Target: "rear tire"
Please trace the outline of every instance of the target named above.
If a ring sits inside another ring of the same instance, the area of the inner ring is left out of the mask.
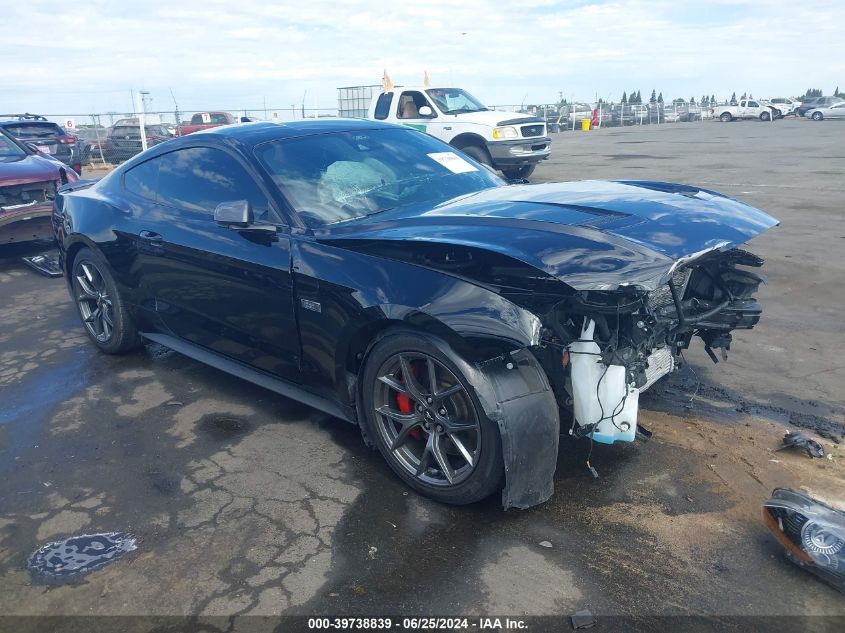
[[[760,120],[763,121],[769,121],[771,117],[770,113],[766,112],[762,112],[760,115]]]
[[[384,337],[368,354],[361,381],[363,411],[358,413],[366,435],[372,440],[392,470],[409,486],[420,493],[442,503],[464,505],[484,499],[501,487],[504,471],[501,444],[497,425],[485,415],[472,387],[458,367],[459,358],[450,350],[444,353],[428,334],[409,331],[397,331]],[[414,376],[409,381],[406,372]]]
[[[725,122],[729,122],[733,120],[733,118],[731,114],[727,112],[720,114],[720,121]]]
[[[811,118],[816,121],[820,121],[823,120],[823,114],[820,112],[817,112],[813,113]]]
[[[86,332],[93,343],[103,352],[109,354],[121,354],[140,347],[141,341],[134,320],[118,290],[107,263],[100,255],[88,248],[82,248],[74,258],[71,275],[71,293]]]
[[[532,175],[536,168],[537,164],[535,162],[534,164],[526,165],[516,168],[510,168],[502,169],[502,172],[507,179],[526,179]]]

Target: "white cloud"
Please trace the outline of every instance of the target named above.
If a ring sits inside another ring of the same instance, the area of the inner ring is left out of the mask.
[[[489,103],[550,102],[563,95],[586,100],[598,96],[617,98],[623,90],[662,91],[666,97],[751,91],[755,94],[797,94],[812,86],[829,91],[845,79],[845,61],[840,54],[821,55],[816,62],[804,56],[808,41],[816,51],[839,51],[845,6],[829,0],[740,0],[708,0],[693,4],[666,0],[622,0],[606,2],[560,2],[531,0],[503,5],[489,0],[430,0],[408,9],[387,1],[312,0],[266,4],[260,0],[165,0],[139,2],[96,0],[77,4],[54,0],[12,4],[4,10],[4,35],[0,43],[3,88],[0,92],[0,111],[87,112],[129,109],[131,88],[151,90],[156,108],[173,108],[168,89],[172,88],[182,108],[262,108],[265,97],[270,107],[288,107],[308,91],[306,106],[334,106],[337,86],[377,83],[386,67],[396,83],[419,83],[426,68],[435,83],[461,84]]]

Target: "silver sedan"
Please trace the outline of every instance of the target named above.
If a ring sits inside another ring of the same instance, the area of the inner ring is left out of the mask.
[[[845,118],[845,100],[825,107],[813,109],[808,111],[805,116],[817,121],[830,118]]]

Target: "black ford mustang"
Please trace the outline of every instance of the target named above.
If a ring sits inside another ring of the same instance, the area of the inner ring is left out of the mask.
[[[638,394],[674,368],[680,354],[697,335],[713,358],[729,349],[732,329],[754,327],[761,313],[754,294],[761,280],[751,269],[763,260],[737,247],[777,223],[773,218],[733,199],[694,187],[657,182],[587,182],[535,185],[505,183],[487,169],[437,140],[415,130],[370,122],[336,120],[283,124],[256,123],[219,128],[170,141],[142,153],[98,182],[69,184],[56,199],[54,220],[71,294],[91,340],[105,353],[127,352],[148,339],[359,425],[366,442],[377,447],[394,471],[413,488],[440,501],[459,504],[478,500],[502,488],[504,507],[528,507],[550,497],[561,429],[602,442],[635,439]]]

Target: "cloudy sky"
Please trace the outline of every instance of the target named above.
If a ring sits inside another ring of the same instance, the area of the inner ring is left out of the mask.
[[[694,2],[673,0],[568,1],[532,0],[504,3],[485,0],[414,0],[410,1],[288,0],[79,0],[31,0],[9,3],[3,10],[3,35],[0,39],[0,112],[82,113],[131,110],[131,90],[149,90],[153,109],[173,109],[172,90],[182,110],[212,109],[253,110],[299,107],[335,107],[337,86],[378,83],[385,67],[397,84],[420,83],[425,69],[434,83],[464,86],[488,104],[544,103],[564,97],[585,100],[618,99],[623,91],[640,90],[646,98],[654,87],[668,98],[715,94],[720,99],[745,90],[759,96],[792,96],[816,86],[829,93],[840,83],[845,90],[845,56],[842,51],[845,4],[839,0],[702,0]]]

